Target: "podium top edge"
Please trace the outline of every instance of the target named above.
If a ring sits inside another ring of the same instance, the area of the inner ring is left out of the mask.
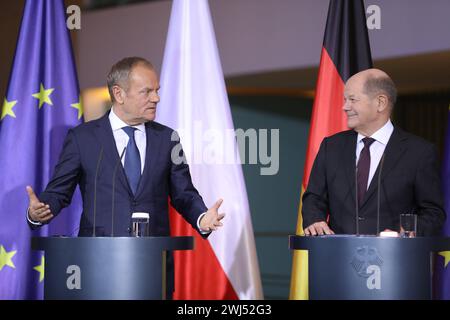
[[[289,248],[293,250],[307,250],[322,244],[323,245],[328,245],[340,243],[341,244],[356,244],[360,245],[369,244],[387,244],[403,246],[403,245],[427,248],[432,251],[444,251],[450,249],[450,237],[421,237],[409,238],[387,237],[381,237],[373,235],[342,235],[320,236],[309,236],[289,235]]]
[[[78,246],[76,245],[84,246],[88,245],[92,246],[101,245],[107,245],[118,246],[122,245],[131,246],[139,246],[143,247],[148,246],[157,246],[164,250],[189,250],[194,248],[194,237],[190,236],[170,237],[171,236],[151,237],[61,237],[57,236],[57,237],[50,236],[48,237],[31,237],[31,247],[35,250],[46,250],[47,248],[59,246]]]

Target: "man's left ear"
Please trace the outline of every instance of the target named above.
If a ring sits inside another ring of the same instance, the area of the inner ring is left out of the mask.
[[[385,110],[388,106],[388,99],[386,95],[379,95],[378,98],[378,111],[381,112]]]

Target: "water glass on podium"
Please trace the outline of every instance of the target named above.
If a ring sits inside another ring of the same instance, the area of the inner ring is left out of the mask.
[[[417,230],[417,215],[413,214],[401,214],[400,217],[400,237],[405,238],[412,238],[416,236]]]
[[[132,215],[132,235],[135,237],[145,237],[149,236],[149,213],[143,212],[134,212]]]

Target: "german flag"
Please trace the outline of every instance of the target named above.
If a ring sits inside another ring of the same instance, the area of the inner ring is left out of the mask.
[[[346,117],[342,109],[343,103],[343,94],[345,82],[354,74],[366,69],[372,68],[372,61],[367,29],[364,2],[360,0],[331,0],[329,7],[319,69],[319,72],[309,134],[305,165],[300,199],[308,183],[311,170],[322,140],[326,137],[347,129]],[[290,293],[290,299],[308,299],[308,258],[307,251],[299,250],[294,251]],[[301,209],[302,205],[300,201],[296,234],[304,236]]]

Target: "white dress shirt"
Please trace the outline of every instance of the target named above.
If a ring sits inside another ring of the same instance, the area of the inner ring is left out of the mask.
[[[367,188],[368,189],[383,154],[385,150],[387,144],[393,132],[394,128],[392,123],[389,119],[385,125],[374,133],[371,137],[376,140],[370,145],[370,167]],[[358,132],[356,151],[356,163],[358,163],[359,157],[362,150],[364,146],[364,142],[361,140],[366,137]]]

